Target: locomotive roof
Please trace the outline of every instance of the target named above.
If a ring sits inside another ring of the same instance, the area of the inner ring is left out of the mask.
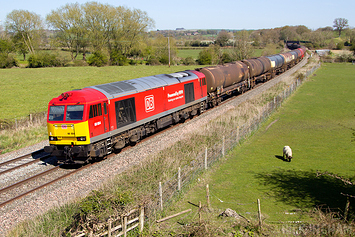
[[[139,78],[123,81],[115,82],[93,86],[92,86],[86,88],[91,88],[99,91],[103,93],[108,99],[112,99],[118,97],[127,95],[156,88],[175,84],[198,78],[195,74],[190,71],[185,71],[169,74],[163,74],[145,77]]]

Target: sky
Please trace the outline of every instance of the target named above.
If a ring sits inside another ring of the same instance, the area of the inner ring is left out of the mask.
[[[315,30],[321,27],[332,26],[335,18],[343,18],[348,19],[349,27],[355,27],[355,1],[351,0],[303,0],[291,1],[269,0],[206,0],[202,1],[198,0],[182,0],[178,1],[170,0],[133,0],[129,1],[117,0],[95,0],[98,2],[115,6],[123,6],[132,9],[138,9],[146,12],[148,16],[155,21],[155,25],[151,30],[175,30],[176,28],[193,29],[233,29],[237,30],[246,29],[267,29],[280,27],[288,25],[291,26],[304,25],[310,29]],[[44,19],[52,10],[56,10],[65,4],[78,2],[80,5],[89,1],[79,0],[75,1],[67,0],[1,0],[0,9],[0,23],[2,26],[6,19],[6,16],[14,10],[27,10],[35,13],[39,15]]]

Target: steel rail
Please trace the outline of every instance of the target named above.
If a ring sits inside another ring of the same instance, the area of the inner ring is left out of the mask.
[[[4,188],[0,189],[0,194],[4,192],[15,188],[20,185],[28,182],[39,177],[43,176],[60,168],[60,166],[57,166],[50,169],[35,175],[23,180],[11,185]]]
[[[31,161],[27,163],[22,164],[15,167],[10,168],[4,171],[1,171],[0,174],[1,175],[9,172],[20,168],[23,167],[27,166],[34,163],[39,162],[38,158],[39,159],[45,158],[51,156],[48,154],[42,157],[36,158],[36,159]]]
[[[40,150],[33,152],[32,153],[23,155],[19,157],[15,158],[11,160],[10,160],[0,163],[0,166],[3,166],[16,161],[19,160],[20,160],[28,156],[32,156],[34,153],[44,151],[44,149],[40,149]],[[34,158],[37,159],[41,159],[39,158]]]
[[[59,177],[50,181],[35,188],[19,195],[15,197],[4,202],[0,203],[0,207],[2,207],[20,198],[38,190],[50,185],[58,181],[71,175],[84,169],[87,168],[91,167],[94,164],[90,164],[86,166],[84,166],[82,167],[66,174]],[[54,168],[58,168],[61,166],[57,166],[50,170],[53,170]],[[1,189],[0,192],[2,191]]]

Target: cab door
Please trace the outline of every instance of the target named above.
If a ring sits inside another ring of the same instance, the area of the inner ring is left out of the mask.
[[[108,103],[106,102],[104,102],[103,105],[103,113],[104,111],[103,116],[104,130],[105,134],[107,131],[108,133],[110,129],[109,114]]]

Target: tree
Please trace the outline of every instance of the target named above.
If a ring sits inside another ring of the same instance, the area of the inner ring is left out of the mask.
[[[220,31],[218,35],[216,40],[216,44],[222,47],[227,45],[228,41],[232,38],[230,34],[224,30],[223,30],[221,31]]]
[[[68,48],[68,49],[71,54],[71,59],[74,60],[78,55],[80,51],[87,43],[87,32],[84,26],[83,12],[79,4],[75,3],[76,4],[68,4],[54,11],[47,15],[46,20],[49,25],[55,30],[57,31],[56,38],[60,46]]]
[[[116,22],[115,26],[112,30],[112,37],[111,42],[109,48],[113,47],[113,49],[122,53],[126,57],[131,54],[131,50],[139,47],[139,40],[142,35],[150,28],[154,26],[154,21],[150,18],[148,16],[146,12],[136,9],[131,10],[122,7],[116,8],[117,13],[116,18],[121,20]]]
[[[114,18],[112,18],[112,11],[110,11],[110,6],[107,4],[103,4],[95,2],[88,2],[83,5],[83,10],[85,21],[85,27],[88,31],[88,37],[90,40],[94,52],[102,51],[107,44],[109,40],[110,32],[113,22]]]
[[[36,48],[39,44],[43,30],[43,22],[40,16],[34,13],[28,11],[22,10],[15,10],[6,16],[5,28],[8,33],[12,36],[15,42],[21,46],[21,43],[25,45],[30,53],[34,53]]]
[[[163,36],[164,35],[159,34],[156,39],[153,40],[154,51],[153,54],[156,59],[159,60],[160,63],[164,64],[168,64],[169,62],[169,55],[168,38]],[[177,52],[176,43],[174,38],[173,37],[169,37],[170,49],[170,55],[172,62],[176,58]]]
[[[251,58],[253,54],[253,49],[249,41],[251,41],[249,39],[250,35],[248,31],[244,30],[236,33],[236,40],[234,52],[235,54],[235,59],[238,60],[242,60],[247,58]]]
[[[206,48],[200,52],[197,61],[200,65],[215,65],[220,63],[222,59],[223,53],[219,45],[211,45],[210,47]]]
[[[334,23],[333,27],[334,27],[337,32],[338,30],[339,36],[340,37],[342,30],[348,27],[348,20],[344,18],[337,18],[332,22]]]

